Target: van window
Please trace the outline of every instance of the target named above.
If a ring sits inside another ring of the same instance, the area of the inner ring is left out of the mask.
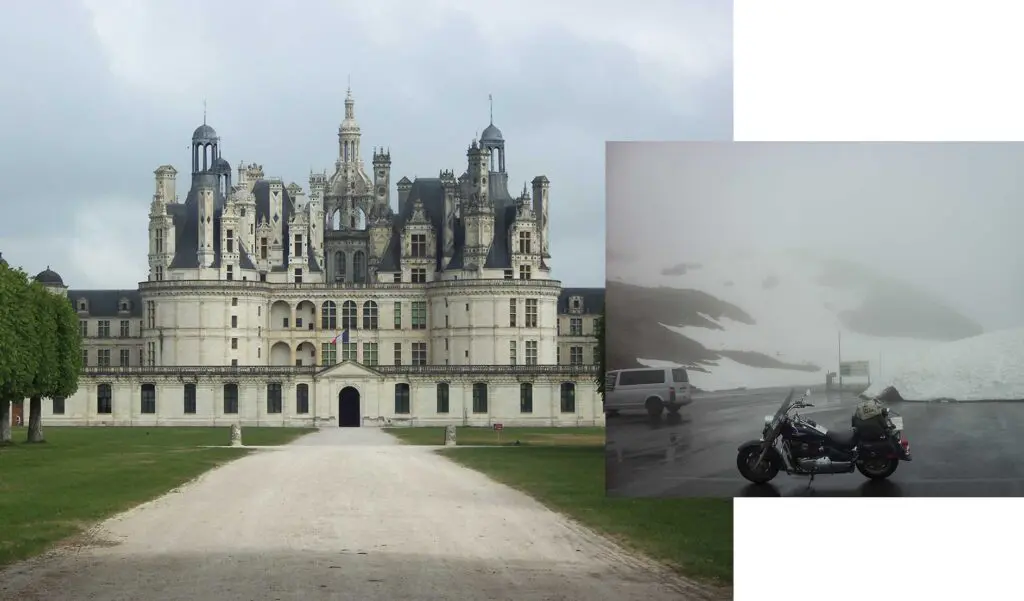
[[[681,368],[676,368],[672,370],[672,378],[675,383],[688,383],[688,375],[685,369]]]
[[[605,377],[604,385],[605,387],[605,391],[608,392],[614,390],[616,383],[616,377],[619,372],[608,372]]]
[[[618,386],[662,384],[665,382],[665,370],[661,369],[650,369],[648,370],[643,370],[621,371]]]

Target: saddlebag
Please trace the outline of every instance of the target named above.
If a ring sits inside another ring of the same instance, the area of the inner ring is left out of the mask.
[[[880,438],[886,436],[888,422],[886,408],[880,401],[873,399],[862,402],[858,405],[851,421],[852,427],[856,429],[860,438],[865,439]]]

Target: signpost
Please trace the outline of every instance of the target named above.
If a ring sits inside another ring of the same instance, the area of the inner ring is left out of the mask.
[[[501,423],[494,423],[493,426],[493,430],[497,432],[497,435],[499,446],[501,442],[501,435],[503,428],[503,424]]]
[[[867,378],[870,384],[870,378],[869,361],[849,361],[840,363],[840,377],[862,377]]]

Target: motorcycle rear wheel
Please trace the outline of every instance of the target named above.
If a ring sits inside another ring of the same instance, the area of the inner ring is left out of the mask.
[[[751,447],[738,452],[737,463],[737,467],[741,475],[750,482],[757,484],[763,484],[768,482],[775,478],[779,470],[767,455],[759,464],[754,465],[762,450],[757,447]]]
[[[884,480],[888,478],[895,472],[899,464],[899,459],[872,459],[866,460],[858,461],[856,466],[858,471],[867,478],[874,480]]]

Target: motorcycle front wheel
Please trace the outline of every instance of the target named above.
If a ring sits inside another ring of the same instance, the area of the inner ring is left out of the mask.
[[[867,478],[874,480],[883,480],[888,478],[895,472],[899,464],[899,459],[870,459],[868,460],[858,461],[857,466],[858,471]]]
[[[749,447],[739,452],[737,459],[737,467],[742,476],[749,481],[756,484],[763,484],[772,480],[778,473],[779,469],[767,456],[758,464],[758,458],[761,453],[761,449],[757,447]]]

